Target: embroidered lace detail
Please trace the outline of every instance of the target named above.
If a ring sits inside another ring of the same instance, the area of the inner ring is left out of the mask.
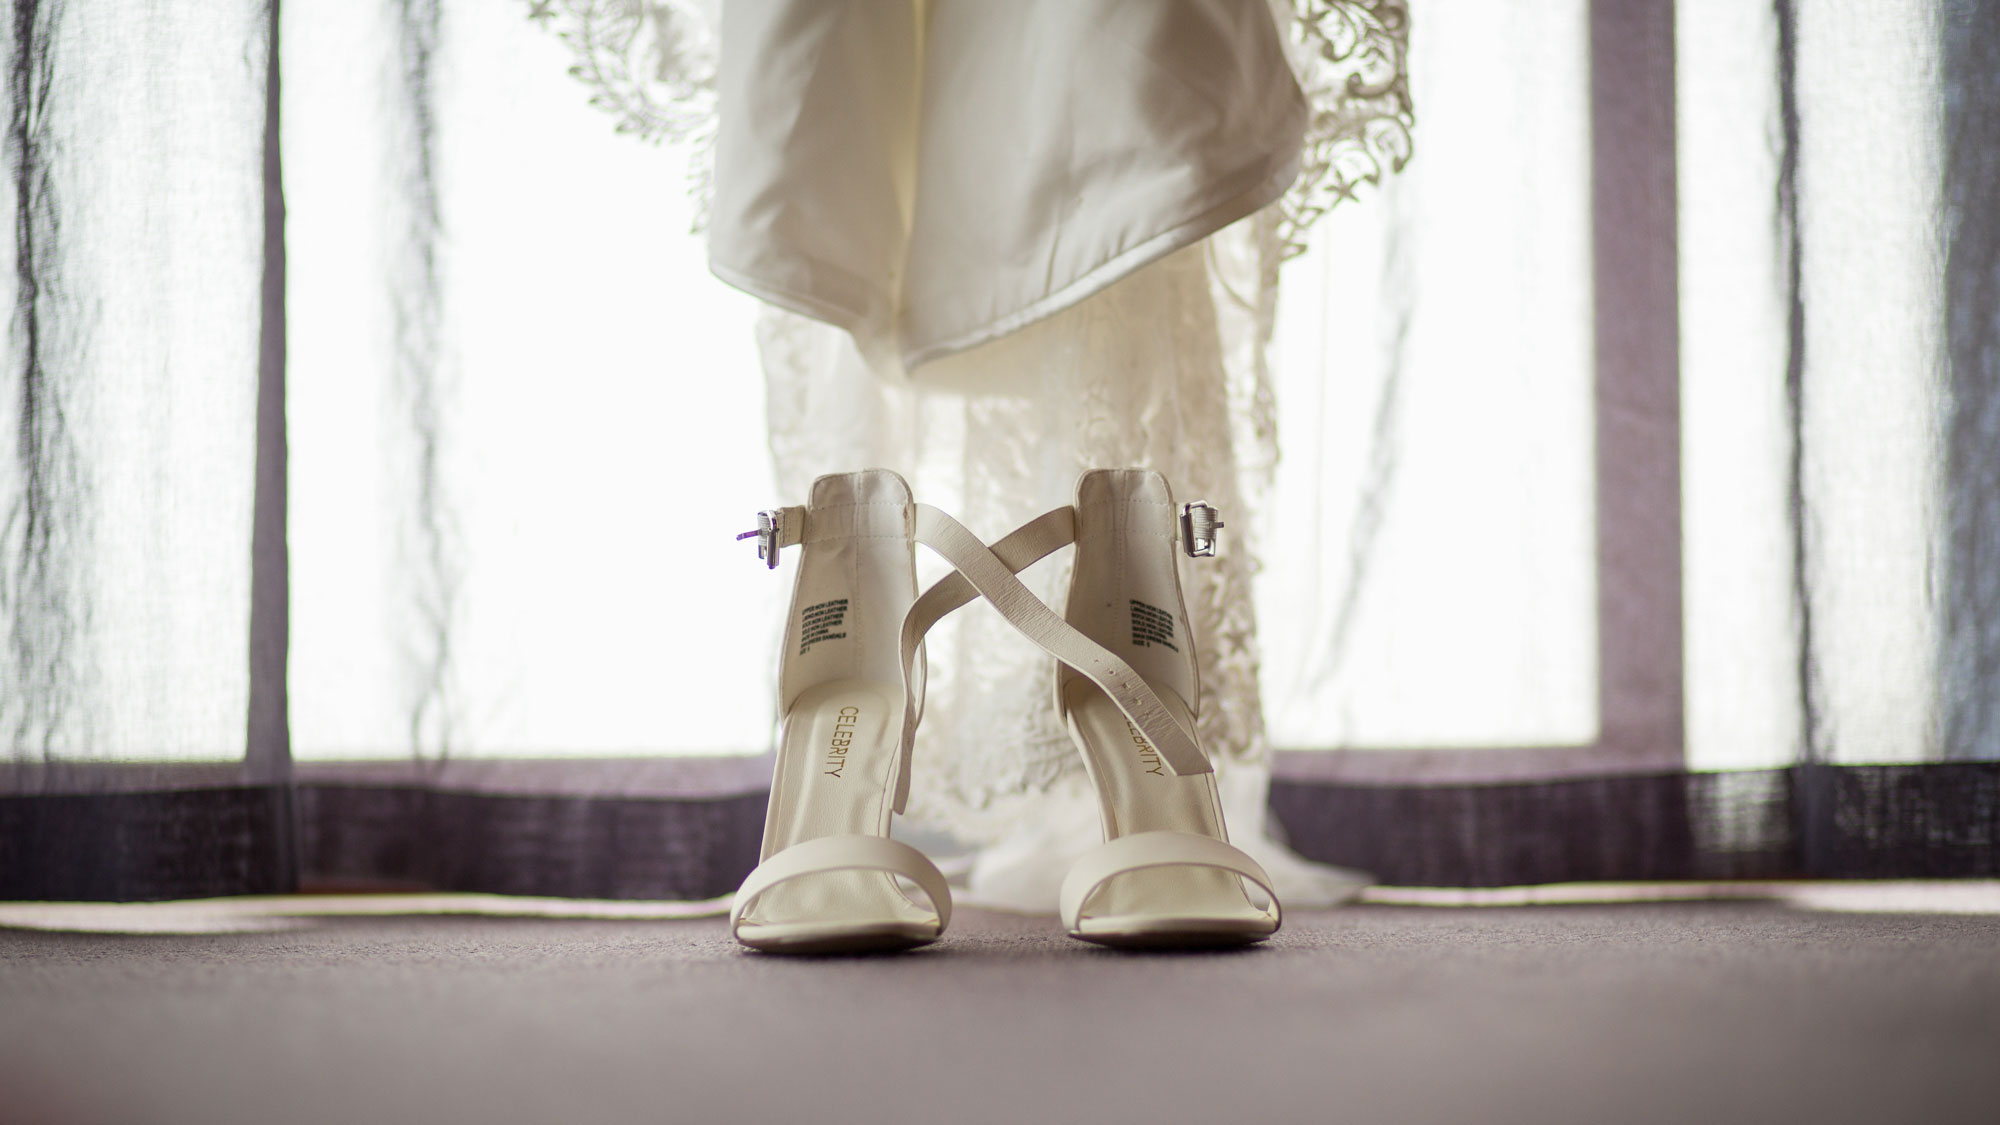
[[[1402,169],[1412,154],[1413,109],[1408,76],[1409,13],[1406,0],[1291,0],[1293,18],[1288,46],[1293,69],[1311,108],[1299,177],[1281,204],[1280,240],[1287,260],[1305,251],[1308,228],[1341,201],[1354,199],[1362,184],[1379,185],[1385,175]]]
[[[688,193],[697,203],[693,230],[704,229],[712,192],[713,152],[716,128],[717,11],[691,0],[530,0],[528,18],[553,31],[576,58],[569,72],[589,88],[589,103],[614,115],[613,130],[654,143],[668,142],[688,148]]]

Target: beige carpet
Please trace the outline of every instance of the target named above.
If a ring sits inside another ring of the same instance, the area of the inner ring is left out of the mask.
[[[689,919],[727,914],[730,898],[696,901],[591,900],[462,893],[254,895],[250,896],[161,902],[0,902],[0,927],[58,932],[193,935],[304,929],[328,918],[420,916],[432,915],[617,920]],[[1769,881],[1572,884],[1497,888],[1367,887],[1359,901],[1377,905],[1477,907],[1695,902],[1765,902],[1810,911],[1865,913],[2000,914],[2000,880]]]
[[[1123,956],[1060,939],[1047,921],[968,912],[939,947],[895,957],[787,960],[739,952],[720,921],[462,917],[308,919],[285,931],[176,936],[0,931],[0,1122],[797,1121],[1990,1122],[2000,1118],[2000,917],[1990,914],[1825,912],[1769,901],[1465,908],[1372,905],[1296,917],[1269,946],[1232,954]]]

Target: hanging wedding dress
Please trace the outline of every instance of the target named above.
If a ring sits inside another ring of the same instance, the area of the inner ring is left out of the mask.
[[[1297,176],[1307,110],[1268,9],[1244,0],[1070,0],[997,5],[981,0],[747,0],[724,7],[718,78],[721,119],[708,238],[711,271],[759,297],[843,329],[885,376],[993,340],[1064,308],[1275,200]]]
[[[1331,905],[1355,894],[1363,876],[1299,860],[1269,836],[1264,809],[1271,753],[1263,732],[1252,590],[1259,510],[1278,445],[1266,360],[1280,262],[1298,249],[1307,223],[1408,159],[1407,12],[1402,0],[1321,0],[1275,11],[1239,0],[1159,4],[805,3],[730,4],[719,67],[694,10],[649,4],[624,39],[654,43],[654,73],[700,91],[711,74],[726,105],[752,107],[720,130],[709,234],[714,271],[772,302],[758,329],[779,492],[798,498],[817,474],[874,465],[902,471],[920,498],[954,512],[989,540],[1070,499],[1078,472],[1092,466],[1147,466],[1164,473],[1182,499],[1205,499],[1226,513],[1225,551],[1183,568],[1204,687],[1199,732],[1219,775],[1232,837],[1266,866],[1290,906]],[[962,902],[1049,911],[1069,862],[1099,840],[1098,812],[1078,756],[1051,711],[1048,660],[979,604],[934,630],[909,825],[927,844],[964,847]],[[674,113],[638,112],[623,127],[658,136],[707,137],[683,97]],[[1044,601],[1060,606],[1067,564],[1057,558],[1021,576]]]

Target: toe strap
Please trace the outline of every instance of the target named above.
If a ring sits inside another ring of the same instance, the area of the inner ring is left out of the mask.
[[[905,877],[919,885],[937,915],[940,934],[949,923],[952,903],[948,883],[933,863],[920,851],[904,843],[880,836],[855,834],[818,837],[790,846],[759,865],[744,881],[733,900],[730,915],[731,933],[735,933],[760,896],[779,884],[811,874],[849,870],[875,870]]]
[[[1115,876],[1133,871],[1172,866],[1195,866],[1225,870],[1257,885],[1271,901],[1265,912],[1276,922],[1281,920],[1281,908],[1268,875],[1254,859],[1227,842],[1210,836],[1174,831],[1149,831],[1118,837],[1085,854],[1071,867],[1060,889],[1059,910],[1064,927],[1071,932],[1078,930],[1084,908],[1099,888]]]

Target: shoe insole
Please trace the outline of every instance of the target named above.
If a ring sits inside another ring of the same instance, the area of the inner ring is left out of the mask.
[[[1107,839],[1148,831],[1169,830],[1227,839],[1212,773],[1175,777],[1149,742],[1104,693],[1080,678],[1065,685],[1065,700],[1074,734],[1081,742],[1102,805]],[[1183,929],[1216,933],[1267,933],[1270,923],[1262,909],[1252,905],[1238,876],[1219,869],[1181,865],[1125,872],[1109,879],[1086,904],[1082,929]],[[1184,704],[1170,691],[1159,691],[1160,698],[1179,722],[1192,730],[1194,720]]]
[[[821,683],[801,693],[789,709],[783,726],[766,829],[765,858],[806,839],[849,834],[887,834],[903,712],[903,691],[899,685],[858,679]],[[910,901],[889,873],[874,871],[828,871],[802,876],[766,890],[744,920],[740,935],[752,941],[860,930],[895,930],[908,925],[913,935],[935,925],[935,912]]]

